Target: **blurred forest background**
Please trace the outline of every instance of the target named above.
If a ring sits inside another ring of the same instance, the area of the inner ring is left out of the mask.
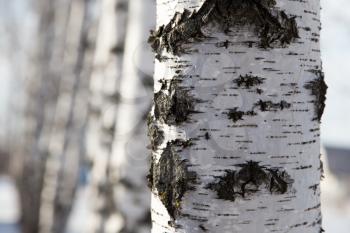
[[[148,163],[145,122],[152,94],[153,55],[147,44],[148,33],[155,25],[155,0],[0,0],[0,173],[0,233],[26,233],[47,232],[64,233],[115,232],[123,228],[133,232],[147,232],[150,223],[147,215],[149,194],[145,186]],[[322,17],[323,29],[321,37],[323,66],[328,86],[327,106],[322,124],[322,138],[326,163],[326,178],[322,181],[323,217],[325,232],[350,233],[350,80],[348,66],[350,59],[350,13],[350,2],[346,0],[322,1]],[[146,155],[140,159],[136,154]],[[115,154],[124,154],[116,159]],[[115,170],[122,171],[116,174]]]

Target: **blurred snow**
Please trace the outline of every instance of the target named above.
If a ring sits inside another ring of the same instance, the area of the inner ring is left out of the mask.
[[[16,189],[12,181],[7,177],[1,177],[0,175],[0,223],[8,223],[12,221],[13,222],[19,219],[19,209]]]
[[[76,196],[76,200],[74,204],[70,219],[69,220],[66,233],[83,233],[88,232],[88,231],[87,227],[90,225],[87,223],[87,219],[89,219],[89,212],[88,207],[90,206],[88,198],[88,192],[86,186],[82,186],[77,192]]]
[[[19,213],[18,198],[16,190],[14,185],[11,179],[7,178],[9,177],[0,176],[0,232],[3,233],[19,233],[17,224],[19,217]]]

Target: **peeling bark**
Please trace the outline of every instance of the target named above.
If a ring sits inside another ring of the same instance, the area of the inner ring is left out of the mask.
[[[177,150],[180,150],[189,146],[189,142],[177,140],[177,141],[168,142],[166,147],[163,152],[158,162],[153,161],[152,168],[150,178],[150,187],[155,189],[158,193],[162,202],[167,209],[171,217],[175,219],[175,217],[179,214],[181,207],[181,200],[187,191],[193,190],[192,184],[196,182],[196,172],[189,171],[187,162],[181,159],[177,153]]]
[[[260,41],[256,42],[250,42],[249,44],[256,43],[261,47],[268,48],[275,46],[277,44],[284,46],[291,43],[294,39],[298,38],[298,32],[295,17],[289,17],[286,13],[275,8],[276,2],[273,0],[240,0],[236,1],[226,0],[206,0],[199,9],[192,12],[188,9],[184,9],[183,13],[176,12],[174,16],[168,24],[160,26],[157,31],[152,32],[149,41],[152,47],[157,54],[157,58],[160,60],[163,49],[178,56],[187,51],[184,47],[186,43],[192,43],[211,37],[205,34],[205,28],[209,25],[213,24],[221,31],[227,34],[234,32],[234,28],[249,26],[255,32]],[[223,46],[228,47],[228,43]]]
[[[150,117],[149,115],[147,124],[148,126],[148,137],[150,138],[151,142],[151,148],[152,150],[156,150],[157,147],[162,144],[162,143],[164,139],[164,132],[155,124],[154,123],[151,116]]]
[[[170,125],[175,125],[187,121],[189,118],[190,114],[194,113],[194,105],[196,101],[189,93],[189,90],[182,88],[175,82],[171,82],[168,88],[163,88],[166,90],[161,90],[154,95],[155,110],[154,112],[157,119],[161,120]]]
[[[305,88],[311,90],[311,94],[315,96],[314,105],[315,117],[315,121],[316,119],[320,122],[324,111],[326,98],[326,93],[328,88],[324,80],[324,73],[320,70],[311,70],[310,72],[315,74],[317,78],[309,82],[304,85]]]

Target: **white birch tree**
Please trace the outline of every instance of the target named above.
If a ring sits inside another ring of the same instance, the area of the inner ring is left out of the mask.
[[[93,1],[85,0],[73,0],[71,3],[67,34],[64,50],[62,75],[59,85],[59,93],[51,129],[48,148],[48,154],[45,165],[43,177],[43,186],[41,194],[40,209],[40,232],[44,233],[51,232],[64,232],[74,198],[75,191],[78,183],[81,159],[85,145],[82,133],[85,126],[88,105],[87,98],[88,85],[89,77],[88,72],[91,61],[91,52],[88,51],[94,48],[89,45],[94,43],[89,37],[89,33],[94,24],[93,8],[94,6]]]
[[[27,72],[26,89],[26,102],[24,112],[25,120],[22,138],[23,143],[22,148],[18,153],[18,166],[16,174],[17,183],[20,195],[21,209],[21,224],[22,232],[27,233],[35,233],[39,232],[39,223],[40,199],[43,182],[44,166],[48,151],[47,142],[52,122],[58,94],[58,85],[60,77],[62,53],[64,44],[67,18],[67,14],[70,5],[65,1],[45,1],[33,1],[33,10],[37,15],[37,25],[33,29],[37,31],[37,36],[30,55],[30,68]]]
[[[299,1],[281,0],[193,0],[178,1],[157,0],[157,30],[151,34],[149,41],[157,55],[155,67],[155,86],[154,105],[149,125],[153,152],[153,163],[151,167],[150,182],[152,189],[152,207],[153,233],[175,232],[235,232],[254,233],[259,232],[318,233],[323,232],[320,208],[320,179],[322,168],[320,161],[320,121],[323,111],[327,86],[324,82],[320,57],[319,35],[320,31],[320,0]]]
[[[128,0],[102,0],[101,9],[97,39],[95,57],[90,86],[91,94],[88,130],[87,135],[87,140],[88,160],[91,161],[91,171],[89,185],[89,193],[92,200],[90,208],[90,217],[89,232],[93,233],[102,232],[117,232],[121,225],[121,217],[113,215],[116,210],[114,199],[112,179],[110,174],[111,170],[110,164],[114,134],[116,109],[119,99],[119,84],[121,77],[123,60],[128,8]]]
[[[151,196],[147,184],[147,179],[149,160],[149,152],[147,149],[147,130],[146,117],[148,114],[151,106],[153,83],[152,77],[153,73],[153,64],[154,56],[146,43],[150,30],[155,27],[155,0],[129,0],[129,9],[122,77],[120,81],[120,100],[117,106],[117,110],[113,151],[111,163],[113,168],[111,175],[115,181],[114,186],[115,201],[117,212],[122,218],[123,222],[121,232],[126,233],[149,233],[151,228],[150,205]]]
[[[93,219],[93,226],[90,232],[150,232],[150,193],[147,188],[146,183],[147,170],[149,158],[146,146],[147,142],[146,135],[146,116],[149,110],[152,90],[153,57],[147,45],[147,39],[149,32],[155,25],[155,0],[145,1],[105,1],[102,12],[99,35],[100,39],[96,50],[96,65],[91,87],[94,94],[92,104],[92,117],[89,134],[90,138],[89,143],[93,164],[91,182],[91,190],[94,194],[97,205]],[[116,4],[117,12],[110,10]],[[127,4],[129,10],[125,11]]]

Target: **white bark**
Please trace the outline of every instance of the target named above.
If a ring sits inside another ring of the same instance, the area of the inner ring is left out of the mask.
[[[119,93],[119,84],[121,76],[124,53],[124,48],[128,7],[128,0],[103,0],[101,6],[101,14],[100,18],[94,63],[90,86],[92,96],[90,105],[89,126],[87,137],[87,147],[89,159],[92,164],[90,181],[89,182],[89,192],[92,200],[90,214],[89,232],[117,232],[121,226],[121,218],[112,214],[116,212],[113,197],[113,188],[110,173],[110,162],[113,140],[114,136],[116,107],[118,103]]]
[[[188,106],[181,106],[168,100],[175,108],[189,110],[185,116],[188,120],[171,121],[162,115],[157,117],[153,108],[153,123],[164,133],[164,138],[154,150],[152,207],[153,233],[176,232],[218,232],[223,233],[238,232],[251,233],[260,232],[321,233],[320,192],[319,188],[320,176],[320,162],[319,123],[315,118],[315,97],[310,90],[304,87],[310,82],[318,78],[312,70],[321,70],[319,39],[320,25],[320,9],[319,0],[299,1],[276,0],[276,6],[263,8],[271,11],[274,16],[283,10],[289,18],[295,16],[299,38],[281,46],[275,45],[270,48],[262,48],[258,46],[260,38],[253,25],[242,25],[231,28],[231,32],[225,33],[218,27],[210,23],[211,19],[204,16],[200,20],[207,21],[202,31],[207,37],[180,46],[192,50],[188,53],[178,52],[176,57],[172,52],[161,51],[166,58],[156,62],[155,71],[155,107],[163,114],[170,113],[170,117],[176,118],[169,108],[163,104],[156,94],[170,95]],[[186,9],[191,11],[200,9],[204,0],[182,1],[157,0],[157,27],[168,24],[177,11],[181,13]],[[274,194],[271,184],[260,182],[258,176],[268,176],[272,180],[270,169],[285,173],[282,177],[288,189]],[[228,192],[236,188],[236,195],[224,198],[220,197],[218,182],[223,180],[227,172],[235,172],[235,177],[228,181],[221,191]],[[238,85],[238,79],[247,75],[261,77],[264,81],[252,87]],[[239,8],[246,3],[254,6],[274,1],[236,1]],[[261,169],[256,175],[253,169],[245,167],[248,161],[258,162]],[[183,187],[182,182],[192,187],[186,187],[182,198],[174,194],[177,185]],[[175,96],[175,92],[193,100],[194,109],[180,97]],[[165,80],[180,80],[172,90],[168,81],[164,86]],[[236,109],[244,115],[230,117],[230,110]],[[192,177],[195,172],[195,181],[176,179]],[[209,0],[205,2],[221,4],[226,1]],[[240,182],[237,186],[230,186],[229,181]],[[171,204],[163,202],[169,195]],[[168,184],[160,183],[164,176]],[[162,169],[176,170],[168,171],[169,177]],[[181,21],[179,16],[172,26]],[[173,34],[173,40],[182,39]],[[173,184],[173,194],[168,192]],[[267,107],[265,101],[272,101]],[[184,145],[190,140],[192,145]],[[171,214],[170,207],[176,211]]]
[[[155,0],[130,0],[129,4],[128,24],[126,37],[125,52],[123,63],[123,73],[120,84],[120,101],[117,107],[117,112],[114,143],[113,142],[112,167],[112,176],[115,181],[114,190],[117,214],[121,216],[123,220],[123,228],[121,232],[130,233],[145,233],[150,232],[151,225],[150,212],[150,192],[147,186],[147,177],[149,161],[149,151],[147,150],[146,121],[146,117],[150,109],[152,96],[152,86],[148,85],[152,83],[153,65],[154,57],[149,48],[147,42],[148,35],[150,30],[155,27]]]

